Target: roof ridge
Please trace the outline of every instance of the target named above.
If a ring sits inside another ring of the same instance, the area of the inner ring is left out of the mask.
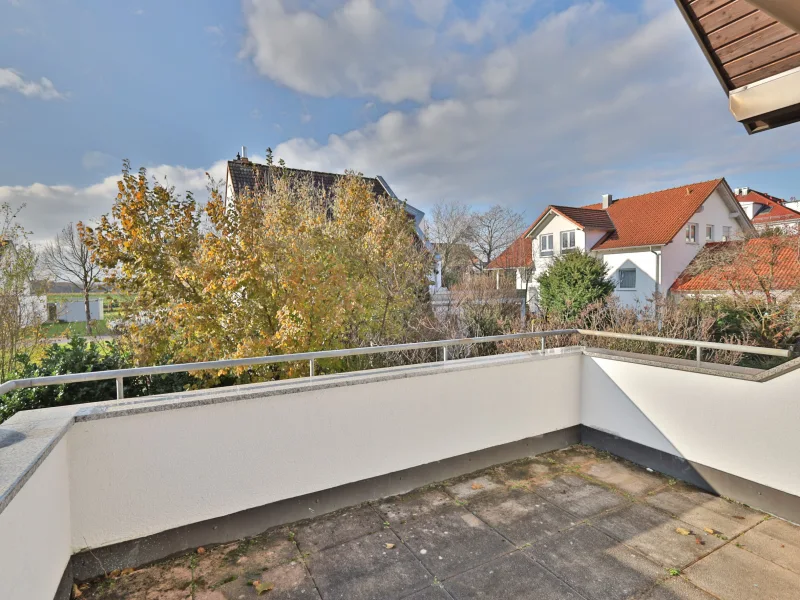
[[[625,197],[614,200],[614,203],[624,200],[644,196],[677,190],[681,188],[687,188],[693,186],[705,185],[714,182],[721,183],[724,179],[724,177],[720,177],[703,181],[684,184],[675,186],[668,188],[643,193]]]
[[[258,163],[249,160],[245,162],[236,159],[228,160],[228,164],[233,163],[239,165],[254,167],[265,168],[287,169],[292,171],[296,171],[304,173],[319,174],[330,175],[340,177],[346,176],[346,173],[308,169],[303,169],[284,165],[282,166],[277,164],[269,165],[262,163]],[[361,174],[362,179],[377,180],[377,176],[369,176]]]

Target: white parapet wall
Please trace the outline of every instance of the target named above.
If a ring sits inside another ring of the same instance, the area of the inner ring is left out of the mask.
[[[620,437],[795,496],[800,496],[800,477],[798,435],[800,421],[800,369],[790,371],[768,381],[760,382],[677,370],[585,355],[582,367],[581,421],[585,425]]]
[[[235,401],[227,391],[227,400],[216,403],[93,420],[76,423],[69,432],[72,547],[74,551],[132,539],[235,512],[579,425],[581,353],[549,356],[519,355],[475,360],[468,369],[469,361],[454,361],[445,365],[412,368],[405,377],[384,379],[378,374],[345,376],[360,384],[303,390],[304,383],[295,383],[280,394]]]

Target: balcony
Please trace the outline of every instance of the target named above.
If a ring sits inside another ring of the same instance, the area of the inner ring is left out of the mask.
[[[800,522],[800,480],[796,466],[800,358],[767,372],[576,346],[501,355],[19,413],[0,427],[0,596],[11,598],[67,598],[75,580],[82,598],[257,598],[317,598],[380,599],[552,598],[619,599],[797,598],[800,582],[800,530],[789,522]]]

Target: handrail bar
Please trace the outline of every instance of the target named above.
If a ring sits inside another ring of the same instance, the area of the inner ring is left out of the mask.
[[[790,358],[793,353],[789,350],[703,341],[689,340],[580,329],[564,329],[433,341],[287,354],[167,365],[160,365],[10,380],[0,385],[0,395],[19,389],[64,384],[116,379],[117,399],[123,399],[123,379],[129,377],[209,370],[219,370],[242,367],[292,362],[309,361],[309,373],[313,378],[315,362],[322,359],[374,354],[432,348],[444,348],[443,359],[448,360],[447,348],[452,346],[535,338],[542,338],[542,351],[545,347],[544,338],[552,336],[581,334],[579,335],[688,346],[696,348],[698,365],[702,362],[702,349],[712,349]]]

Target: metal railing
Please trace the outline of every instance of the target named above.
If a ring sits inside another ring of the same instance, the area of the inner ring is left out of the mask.
[[[448,361],[448,347],[536,338],[541,338],[540,350],[545,351],[547,337],[566,335],[578,335],[601,337],[693,347],[697,349],[697,364],[702,363],[702,349],[711,349],[788,358],[792,356],[791,351],[778,349],[711,342],[665,338],[589,330],[565,329],[434,341],[347,349],[320,351],[246,358],[120,369],[11,380],[0,385],[0,395],[16,390],[36,387],[96,381],[115,380],[117,399],[124,399],[123,383],[125,378],[175,373],[225,369],[292,362],[309,361],[309,377],[315,377],[316,360],[434,348],[443,348],[442,361]]]

